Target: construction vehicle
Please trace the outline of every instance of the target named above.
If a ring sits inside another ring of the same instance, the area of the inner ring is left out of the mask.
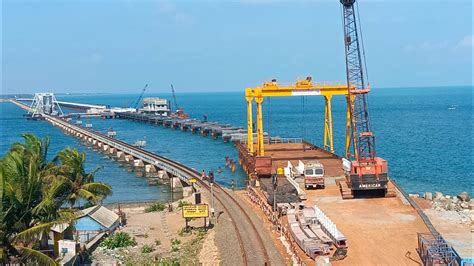
[[[171,88],[172,94],[175,110],[175,112],[171,114],[171,118],[186,119],[190,117],[185,113],[183,108],[179,107],[178,103],[177,102],[175,91],[173,86],[171,83]]]
[[[138,98],[134,106],[132,107],[135,109],[137,109],[142,99],[147,87],[148,87],[148,84],[146,84],[142,90],[141,93]]]
[[[293,179],[297,178],[299,177],[303,179],[305,188],[325,188],[324,171],[324,166],[317,160],[312,160],[305,163],[299,160],[297,166],[293,166],[289,160],[288,165],[284,172]]]
[[[386,196],[393,196],[393,192],[389,191],[388,164],[386,160],[376,156],[375,141],[375,136],[370,127],[368,108],[367,95],[370,90],[370,86],[368,82],[366,83],[367,72],[363,47],[363,41],[359,42],[359,37],[362,38],[361,31],[357,24],[358,20],[358,15],[355,6],[356,0],[340,0],[343,11],[346,72],[348,90],[349,94],[347,98],[350,117],[350,124],[346,127],[351,131],[350,144],[353,149],[353,153],[348,156],[352,161],[346,160],[343,165],[346,173],[346,180],[339,183],[343,199],[352,198],[360,191],[370,191],[374,194],[382,194]]]
[[[303,172],[304,184],[306,189],[311,188],[325,188],[324,172],[324,168],[322,164],[317,160],[315,160],[305,163],[299,161],[299,164],[297,168],[298,168]]]

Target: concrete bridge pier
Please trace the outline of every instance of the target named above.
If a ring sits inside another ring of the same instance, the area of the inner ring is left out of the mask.
[[[143,161],[139,159],[135,159],[133,162],[133,166],[137,168],[144,168],[145,166],[144,162]]]
[[[126,156],[124,152],[120,151],[117,151],[116,155],[117,161],[122,162],[126,161],[125,160],[125,156]]]
[[[116,153],[116,148],[112,147],[111,146],[107,152],[107,153],[113,157],[115,157]]]
[[[145,169],[145,165],[143,161],[139,159],[134,159],[133,162],[133,171],[134,171],[136,176],[139,177],[145,177],[146,175]]]
[[[146,164],[145,167],[145,176],[149,178],[158,177],[158,175],[157,170],[155,166],[151,164]]]
[[[134,159],[132,155],[125,155],[124,158],[125,158],[125,162],[131,164],[133,164]]]
[[[178,177],[171,177],[170,179],[170,183],[171,191],[174,193],[183,192],[183,185],[181,181]]]
[[[109,145],[103,145],[102,149],[104,152],[108,152],[108,151],[110,147]]]

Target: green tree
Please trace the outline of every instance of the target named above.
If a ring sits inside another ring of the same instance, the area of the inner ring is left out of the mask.
[[[62,175],[62,180],[68,187],[67,199],[71,207],[74,207],[78,200],[83,199],[91,203],[96,204],[98,203],[106,197],[112,194],[112,188],[107,184],[100,182],[94,182],[94,174],[100,169],[98,168],[90,173],[86,173],[84,165],[86,160],[85,153],[82,153],[75,149],[66,148],[58,153],[58,154],[54,161],[59,162],[58,171]]]
[[[51,227],[57,224],[70,223],[75,217],[71,210],[64,210],[60,208],[65,201],[65,196],[68,189],[67,183],[62,182],[63,178],[58,176],[55,164],[47,160],[47,155],[49,139],[40,139],[31,134],[23,134],[24,143],[16,143],[12,145],[9,151],[0,162],[0,263],[17,262],[28,264],[35,261],[41,265],[55,265],[56,261],[35,249],[40,237],[49,231]]]

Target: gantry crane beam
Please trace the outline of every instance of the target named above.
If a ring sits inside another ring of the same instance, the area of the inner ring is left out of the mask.
[[[332,96],[339,95],[344,95],[349,102],[348,84],[312,83],[310,76],[304,80],[298,80],[295,84],[289,85],[280,85],[274,80],[263,83],[262,87],[246,88],[247,116],[247,147],[249,154],[254,154],[253,113],[253,100],[255,100],[257,108],[257,131],[256,156],[264,156],[264,138],[262,106],[264,97],[278,97],[301,96],[323,96],[325,99],[325,113],[324,136],[324,148],[329,151],[334,152],[332,113],[332,107],[331,102]],[[346,130],[346,154],[350,145],[350,130]],[[347,113],[346,127],[350,127],[350,115]],[[348,107],[347,112],[350,112]]]

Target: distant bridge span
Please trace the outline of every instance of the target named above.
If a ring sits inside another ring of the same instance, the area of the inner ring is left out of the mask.
[[[104,105],[99,105],[89,104],[79,103],[63,101],[57,101],[58,104],[62,107],[78,110],[98,109],[105,109],[108,107]],[[17,101],[22,102],[31,102],[34,100],[30,98],[18,98]]]

